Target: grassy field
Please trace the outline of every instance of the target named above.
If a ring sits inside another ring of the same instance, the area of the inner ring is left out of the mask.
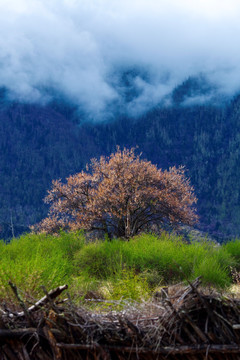
[[[231,241],[225,245],[219,246],[209,242],[194,243],[188,244],[182,241],[180,237],[163,234],[159,237],[150,234],[146,234],[133,238],[129,242],[120,240],[88,242],[82,232],[62,233],[57,237],[46,235],[37,235],[29,234],[22,236],[18,239],[14,239],[8,244],[0,242],[0,300],[13,301],[14,297],[8,283],[9,279],[21,290],[22,296],[33,301],[43,295],[42,284],[49,290],[60,285],[68,284],[71,297],[77,302],[87,298],[100,298],[108,300],[127,299],[139,300],[148,299],[158,289],[162,286],[175,283],[186,279],[191,280],[201,275],[203,280],[203,284],[226,290],[232,285],[231,269],[240,270],[240,240]]]

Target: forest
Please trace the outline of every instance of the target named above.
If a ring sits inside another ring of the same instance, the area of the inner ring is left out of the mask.
[[[98,158],[102,155],[108,155],[116,150],[117,146],[129,148],[136,147],[141,156],[164,170],[172,166],[185,166],[187,175],[190,179],[198,199],[197,207],[200,220],[198,228],[221,242],[240,234],[239,190],[240,186],[239,148],[240,134],[240,96],[220,105],[201,105],[183,106],[184,94],[190,91],[196,91],[194,82],[184,84],[173,93],[173,104],[169,107],[156,107],[149,112],[137,118],[130,118],[118,115],[111,121],[92,122],[84,120],[84,116],[79,113],[73,105],[59,98],[47,105],[25,104],[10,101],[2,89],[0,96],[0,174],[1,204],[0,210],[1,238],[9,238],[28,231],[29,227],[46,216],[49,207],[42,202],[53,180],[63,179],[84,169],[91,158]]]

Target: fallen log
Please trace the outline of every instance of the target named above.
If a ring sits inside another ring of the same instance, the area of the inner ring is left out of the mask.
[[[59,348],[71,350],[73,349],[80,350],[95,350],[100,347],[106,350],[120,352],[144,354],[150,354],[159,355],[157,354],[167,355],[172,354],[170,355],[180,354],[182,355],[187,354],[191,354],[193,355],[203,353],[209,352],[208,353],[233,354],[235,353],[240,354],[240,346],[236,345],[198,345],[186,346],[170,347],[159,348],[158,350],[154,350],[147,348],[143,348],[139,347],[139,348],[119,346],[104,345],[94,344],[89,345],[83,344],[70,344],[58,343],[56,344]]]
[[[29,336],[35,334],[39,334],[39,329],[35,328],[25,328],[21,329],[21,328],[19,329],[8,330],[6,329],[0,329],[0,339],[6,338],[7,339],[14,339],[21,338],[25,336]],[[51,331],[54,335],[59,336],[61,336],[61,331],[57,329],[51,329]]]

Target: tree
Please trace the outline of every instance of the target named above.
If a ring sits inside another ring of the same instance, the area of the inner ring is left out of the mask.
[[[101,157],[99,161],[92,159],[90,165],[86,167],[87,172],[83,171],[75,175],[69,177],[64,184],[61,180],[53,181],[53,185],[44,201],[51,205],[48,217],[35,227],[36,231],[52,233],[56,232],[60,229],[77,230],[75,229],[97,230],[108,234],[110,238],[113,236],[129,238],[144,230],[148,230],[153,224],[159,226],[167,224],[173,227],[183,224],[193,225],[197,220],[195,209],[191,206],[197,201],[189,181],[185,176],[183,167],[178,168],[174,167],[164,171],[158,168],[150,162],[141,159],[135,154],[134,149],[121,151],[118,147],[117,152],[107,157]]]

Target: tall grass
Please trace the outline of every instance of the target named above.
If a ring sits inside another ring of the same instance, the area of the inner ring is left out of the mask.
[[[236,261],[236,263],[235,265],[238,271],[240,271],[240,241],[239,239],[235,239],[235,240],[229,242],[223,245],[224,250],[230,254]]]
[[[25,293],[34,297],[40,296],[41,290],[40,286],[43,285],[50,289],[69,281],[74,271],[73,260],[75,253],[83,247],[85,239],[82,233],[72,233],[71,235],[63,233],[58,237],[43,235],[34,235],[30,234],[23,236],[18,239],[14,239],[9,243],[0,242],[0,297],[12,298],[8,283],[9,279],[20,288]]]
[[[149,234],[138,236],[126,242],[122,240],[87,242],[82,232],[70,233],[62,233],[58,236],[38,235],[28,234],[13,240],[8,244],[0,241],[0,299],[12,300],[13,296],[8,285],[9,280],[16,284],[29,297],[37,298],[42,295],[41,284],[48,289],[67,283],[70,287],[70,292],[75,299],[80,299],[92,297],[101,297],[108,299],[131,298],[137,300],[150,296],[157,287],[186,279],[190,280],[200,275],[202,276],[204,284],[222,288],[228,287],[231,282],[231,267],[235,268],[239,267],[240,251],[240,241],[233,241],[223,246],[217,247],[209,242],[186,244],[181,238],[164,233],[159,237]]]
[[[227,286],[231,283],[230,272],[230,266],[234,266],[236,262],[232,255],[222,247],[217,247],[213,244],[208,242],[187,244],[178,237],[169,235],[165,233],[160,237],[147,234],[139,236],[127,242],[116,240],[109,242],[98,242],[87,245],[78,252],[75,256],[75,265],[77,270],[90,276],[100,279],[106,279],[121,273],[127,269],[134,269],[136,273],[146,274],[146,277],[153,280],[155,273],[155,286],[159,281],[163,284],[167,284],[186,279],[192,279],[197,276],[202,275],[204,283],[222,288]]]

